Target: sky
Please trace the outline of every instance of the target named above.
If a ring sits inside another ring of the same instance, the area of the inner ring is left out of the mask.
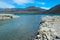
[[[49,9],[55,6],[56,5],[60,4],[60,0],[0,0],[0,8],[25,8],[30,6],[34,6],[39,7],[45,9]]]

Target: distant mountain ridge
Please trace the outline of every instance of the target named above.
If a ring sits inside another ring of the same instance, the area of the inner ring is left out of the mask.
[[[3,13],[1,12],[6,13],[44,13],[42,12],[46,11],[46,9],[38,8],[40,7],[31,6],[30,7],[24,8],[8,8],[4,9],[2,8],[0,9],[0,13]]]
[[[46,13],[55,14],[59,14],[60,12],[60,4],[58,5],[57,5],[53,7],[47,11],[43,12]]]
[[[36,14],[34,13],[39,14],[43,14],[41,13],[46,14],[59,14],[60,12],[60,4],[57,5],[48,10],[37,7],[33,6],[31,6],[24,8],[7,8],[3,9],[5,8],[0,8],[0,13],[10,13],[15,14],[13,13],[23,14],[21,13],[27,14],[25,13],[30,14]]]

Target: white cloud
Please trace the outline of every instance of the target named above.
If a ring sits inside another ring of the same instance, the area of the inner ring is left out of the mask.
[[[27,3],[33,3],[33,1],[31,0],[13,0],[13,2],[19,4],[19,5],[23,5]]]
[[[46,5],[45,4],[47,3],[43,2],[38,2],[38,4]]]
[[[46,9],[49,10],[50,8],[45,7],[41,7],[42,9]]]
[[[16,8],[14,6],[7,3],[3,2],[0,1],[0,8]]]

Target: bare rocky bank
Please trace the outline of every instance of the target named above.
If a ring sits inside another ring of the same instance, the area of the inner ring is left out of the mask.
[[[13,14],[0,14],[0,20],[4,20],[8,19],[17,18],[21,16],[17,16]]]
[[[37,36],[37,38],[33,40],[60,40],[60,16],[44,16],[43,18],[42,16],[42,21],[40,22],[40,26],[38,31],[39,33]]]

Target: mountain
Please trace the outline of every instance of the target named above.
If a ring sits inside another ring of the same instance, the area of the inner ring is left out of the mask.
[[[31,6],[26,8],[28,9],[26,10],[31,11],[36,11],[40,13],[44,13],[42,12],[46,11],[46,9],[38,8],[40,7]]]
[[[47,10],[37,7],[33,6],[29,6],[31,7],[23,8],[5,8],[7,9],[0,8],[0,13],[42,13]]]
[[[44,12],[45,13],[50,13],[51,15],[51,13],[55,14],[59,14],[60,12],[60,4],[58,5],[57,5],[53,7],[49,10]]]

